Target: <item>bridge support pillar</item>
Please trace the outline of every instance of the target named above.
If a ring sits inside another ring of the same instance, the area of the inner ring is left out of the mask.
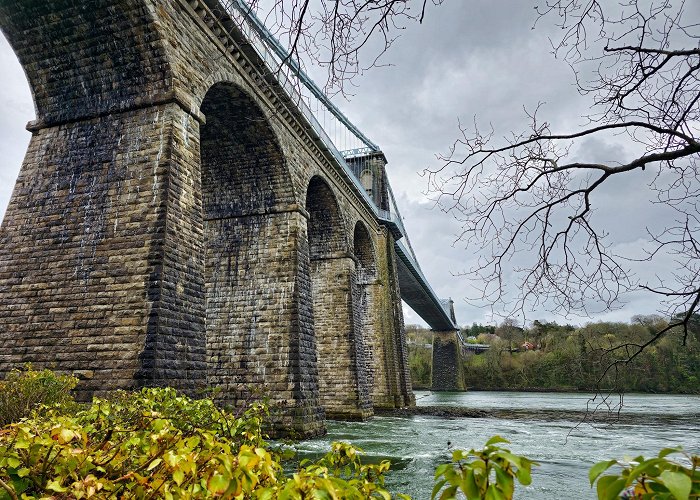
[[[328,419],[361,420],[373,415],[371,396],[367,381],[366,364],[363,340],[360,328],[361,322],[356,316],[358,296],[355,283],[356,262],[349,254],[322,257],[311,261],[314,325],[318,354],[319,391],[321,403]]]
[[[431,391],[465,391],[463,371],[463,360],[461,344],[456,330],[451,331],[434,331],[433,335]]]
[[[368,314],[372,316],[372,327],[368,333],[372,353],[368,357],[372,362],[372,395],[373,405],[377,408],[391,408],[414,405],[415,403],[410,377],[401,299],[396,266],[394,246],[395,239],[389,231],[384,229],[378,238],[377,267],[377,280],[366,288],[372,301]]]

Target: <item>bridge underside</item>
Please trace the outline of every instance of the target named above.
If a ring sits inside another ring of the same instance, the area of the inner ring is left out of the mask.
[[[398,257],[397,261],[399,285],[401,292],[401,298],[435,331],[449,331],[457,329],[454,321],[439,300],[419,270],[406,249],[397,242],[394,248]]]

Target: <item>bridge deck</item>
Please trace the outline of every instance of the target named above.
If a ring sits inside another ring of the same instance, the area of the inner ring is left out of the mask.
[[[401,297],[433,330],[441,331],[458,329],[441,304],[439,299],[430,286],[419,267],[400,240],[395,243],[395,250],[398,257],[397,262],[399,282]]]

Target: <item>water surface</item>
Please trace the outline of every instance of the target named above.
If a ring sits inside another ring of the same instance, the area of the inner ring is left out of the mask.
[[[469,392],[463,393],[432,393],[428,391],[416,391],[417,405],[445,405],[494,410],[513,410],[517,418],[481,418],[444,418],[423,416],[401,417],[377,416],[365,422],[329,422],[327,436],[301,442],[298,447],[302,454],[314,455],[327,451],[331,441],[348,441],[364,449],[368,460],[389,459],[393,465],[387,481],[390,491],[410,494],[415,499],[429,499],[435,466],[450,460],[450,448],[480,448],[491,435],[498,434],[511,440],[511,451],[528,456],[542,464],[533,471],[533,484],[529,487],[516,487],[516,499],[592,499],[596,497],[587,480],[588,469],[595,463],[605,459],[655,455],[661,448],[680,445],[696,454],[700,454],[700,396],[654,395],[629,394],[624,397],[620,420],[611,424],[580,424],[586,408],[614,408],[619,402],[617,396],[599,407],[600,399],[590,402],[588,394],[566,393]],[[547,419],[537,417],[538,410],[550,412]],[[562,417],[551,419],[552,410],[561,412]]]

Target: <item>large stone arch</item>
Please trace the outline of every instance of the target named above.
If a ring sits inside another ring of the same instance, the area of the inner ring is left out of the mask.
[[[367,383],[364,348],[358,326],[355,283],[356,260],[349,248],[345,226],[336,197],[326,181],[319,176],[313,176],[307,188],[305,207],[309,215],[308,232],[312,285],[314,328],[318,348],[319,390],[321,402],[329,418],[365,418],[371,414],[371,400]]]
[[[209,385],[220,389],[220,398],[227,403],[242,406],[250,399],[252,387],[279,404],[296,407],[288,411],[317,411],[317,378],[311,322],[302,312],[310,308],[311,297],[300,292],[299,285],[309,281],[302,242],[306,219],[296,205],[289,170],[276,136],[262,110],[249,95],[232,83],[216,83],[207,93],[200,108],[206,120],[200,130],[201,173],[204,256],[205,325],[207,344]]]
[[[34,100],[37,119],[32,127],[41,127],[109,113],[113,113],[166,100],[173,76],[170,61],[151,6],[142,0],[119,0],[116,6],[114,0],[93,0],[89,2],[47,2],[43,0],[13,0],[0,2],[0,27],[14,50],[27,75]]]

